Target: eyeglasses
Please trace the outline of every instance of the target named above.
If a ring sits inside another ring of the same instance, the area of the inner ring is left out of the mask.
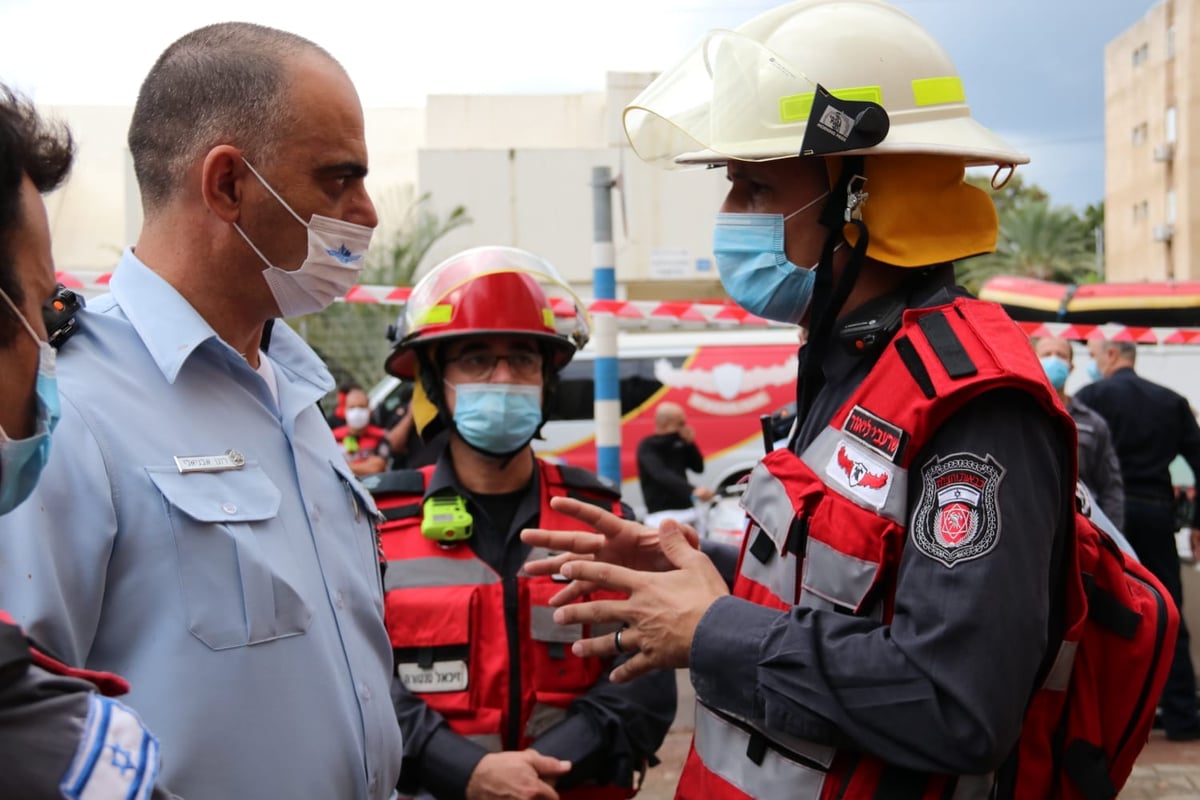
[[[499,361],[505,360],[514,377],[520,380],[534,380],[541,375],[543,363],[542,353],[534,351],[522,351],[505,354],[498,354],[485,351],[468,353],[452,359],[447,360],[446,364],[454,364],[466,379],[473,381],[485,381],[491,377]]]

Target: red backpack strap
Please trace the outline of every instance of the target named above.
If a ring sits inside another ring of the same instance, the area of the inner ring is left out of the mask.
[[[946,305],[905,311],[901,328],[864,381],[830,423],[900,466],[908,467],[918,451],[944,421],[971,400],[986,391],[999,388],[1016,388],[1034,396],[1074,434],[1074,427],[1047,381],[1027,337],[997,304],[961,297]],[[915,440],[919,447],[907,446]],[[1070,452],[1076,449],[1072,438]]]

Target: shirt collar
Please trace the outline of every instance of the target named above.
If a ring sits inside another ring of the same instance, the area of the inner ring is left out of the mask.
[[[964,296],[965,292],[954,285],[953,265],[945,264],[929,268],[913,282],[908,283],[886,297],[885,302],[893,302],[904,308],[923,308],[950,303],[955,297]],[[836,322],[833,333],[833,341],[822,368],[827,382],[837,384],[863,361],[863,356],[839,345],[840,334],[847,325],[865,320],[879,312],[880,304],[873,302],[849,313]],[[874,362],[884,347],[872,348],[870,362]]]
[[[168,382],[174,383],[181,368],[194,351],[205,342],[218,336],[211,327],[175,288],[136,257],[131,248],[126,248],[110,281],[109,286],[115,300],[136,331]]]
[[[126,248],[108,285],[114,299],[136,331],[168,382],[173,384],[184,364],[201,345],[215,339],[231,358],[244,361],[237,352],[220,338],[208,323],[172,285],[138,259],[131,248]],[[335,383],[327,368],[302,338],[281,320],[276,320],[268,349],[272,360],[286,371],[325,393],[333,390]]]

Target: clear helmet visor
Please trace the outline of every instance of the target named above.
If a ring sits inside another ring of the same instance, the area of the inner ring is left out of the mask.
[[[668,71],[661,74],[626,107],[622,120],[631,146],[642,160],[668,170],[709,166],[733,160],[764,161],[809,155],[920,153],[961,158],[968,164],[1025,164],[1029,158],[971,118],[961,81],[948,60],[940,57],[929,64],[909,63],[921,60],[893,44],[889,68],[881,70],[875,61],[854,57],[855,49],[832,32],[808,49],[785,56],[755,38],[735,31],[712,31]]]
[[[790,62],[759,42],[735,31],[720,30],[709,33],[672,69],[660,75],[624,111],[624,124],[630,144],[641,159],[660,167],[674,169],[718,163],[730,160],[760,161],[799,156],[811,110],[819,91],[817,82],[799,65]],[[839,96],[854,99],[844,91],[838,91]],[[879,100],[868,93],[861,99]]]

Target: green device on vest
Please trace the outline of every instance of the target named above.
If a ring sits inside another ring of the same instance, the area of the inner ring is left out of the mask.
[[[464,541],[472,536],[473,516],[467,510],[465,500],[460,496],[434,495],[424,500],[421,527],[422,535],[428,539],[442,543],[455,543]]]

